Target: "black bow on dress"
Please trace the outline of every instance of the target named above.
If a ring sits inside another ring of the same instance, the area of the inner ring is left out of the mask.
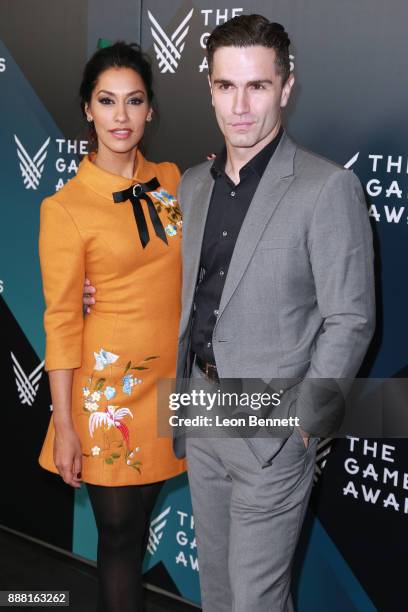
[[[145,200],[148,206],[149,213],[156,235],[164,242],[168,245],[167,237],[158,213],[152,201],[147,192],[157,189],[160,185],[157,178],[155,177],[146,183],[137,183],[124,190],[112,193],[113,199],[115,203],[121,203],[129,200],[131,201],[141,243],[144,249],[150,240],[148,228],[140,200]]]

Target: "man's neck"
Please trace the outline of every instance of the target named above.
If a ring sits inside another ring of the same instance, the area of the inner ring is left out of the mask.
[[[225,167],[225,172],[229,178],[233,181],[234,184],[238,184],[240,180],[240,170],[254,157],[264,148],[274,140],[278,135],[282,125],[280,121],[268,136],[251,147],[233,147],[227,140],[226,143],[227,157]]]

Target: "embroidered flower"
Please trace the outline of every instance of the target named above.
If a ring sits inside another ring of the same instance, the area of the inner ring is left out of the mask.
[[[104,394],[107,400],[109,400],[115,397],[116,393],[116,389],[114,387],[108,386],[107,386],[104,392]]]
[[[167,192],[164,188],[160,188],[160,190],[151,192],[151,195],[156,198],[165,206],[176,206],[177,201],[175,197]]]
[[[83,395],[84,397],[88,397],[90,395],[90,391],[88,387],[83,387]]]
[[[93,448],[92,446],[91,452],[93,456],[98,456],[100,453],[100,449],[101,451],[100,447],[96,446],[94,446]]]
[[[128,458],[127,463],[129,466],[131,463],[131,462]]]
[[[122,378],[122,389],[123,393],[127,394],[130,396],[131,395],[133,386],[134,386],[141,383],[143,381],[140,379],[134,378],[132,375],[128,374]]]
[[[104,370],[105,366],[116,362],[119,356],[109,352],[101,348],[98,353],[94,352],[95,362],[94,369],[99,371]]]
[[[168,224],[165,229],[166,232],[169,236],[173,236],[177,234],[177,229],[176,225],[172,224]]]
[[[89,401],[85,401],[85,409],[91,412],[94,412],[98,410],[98,403]]]
[[[92,393],[91,398],[94,402],[96,402],[100,401],[101,397],[101,393],[98,391],[96,391]]]

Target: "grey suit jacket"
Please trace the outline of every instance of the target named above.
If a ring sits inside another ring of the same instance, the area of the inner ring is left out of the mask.
[[[372,235],[362,187],[353,172],[300,148],[284,133],[281,140],[262,177],[239,233],[226,278],[213,335],[213,347],[219,376],[225,378],[242,378],[281,379],[280,386],[291,401],[282,401],[282,414],[297,414],[300,418],[302,427],[311,434],[328,435],[337,421],[336,408],[330,416],[330,401],[324,400],[319,407],[307,379],[342,379],[355,377],[374,331],[375,311]],[[183,286],[177,369],[177,379],[189,377],[191,368],[190,339],[193,304],[206,218],[214,182],[210,172],[211,161],[185,171],[179,189],[179,200],[183,215]],[[266,465],[283,444],[283,439],[246,440],[262,463]],[[175,439],[175,453],[180,456],[184,453],[183,439]]]

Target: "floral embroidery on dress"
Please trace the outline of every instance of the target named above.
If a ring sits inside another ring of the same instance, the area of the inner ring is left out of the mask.
[[[116,362],[119,356],[104,350],[102,347],[98,353],[94,352],[95,362],[94,369],[98,371],[102,371],[106,365],[112,364]]]
[[[135,459],[135,453],[140,452],[140,446],[131,451],[130,442],[130,434],[128,426],[124,421],[128,418],[134,419],[132,411],[127,407],[121,407],[109,404],[103,405],[105,401],[108,402],[117,395],[117,390],[114,386],[106,385],[106,378],[101,377],[94,380],[94,374],[88,380],[88,384],[81,389],[84,400],[83,407],[85,412],[90,413],[88,425],[90,437],[94,439],[97,429],[103,433],[103,446],[96,445],[92,447],[90,455],[83,452],[83,456],[102,459],[106,465],[113,465],[116,460],[122,459],[129,466],[141,473],[142,462]],[[130,396],[135,386],[144,382],[132,374],[129,370],[141,371],[149,369],[148,362],[158,358],[158,356],[151,356],[146,358],[135,366],[130,360],[125,367],[121,381],[122,385],[122,392]],[[101,349],[98,353],[94,353],[96,364],[94,370],[102,371],[106,366],[116,362],[119,356]],[[120,432],[121,438],[119,442],[110,434],[116,430]]]
[[[161,212],[163,206],[166,211],[169,223],[165,229],[167,235],[171,236],[175,236],[182,227],[182,215],[177,203],[177,199],[172,195],[168,193],[162,186],[159,190],[150,192],[152,196],[158,200],[154,202],[156,208],[159,213]]]
[[[134,377],[130,374],[128,374],[123,377],[122,382],[122,392],[130,396],[132,392],[132,388],[136,385],[142,383],[142,380]]]
[[[165,229],[166,233],[170,236],[172,236],[176,235],[177,231],[177,226],[173,224],[168,224]]]
[[[107,386],[104,392],[104,394],[107,400],[113,399],[114,398],[116,394],[116,390],[114,387],[108,386]]]
[[[156,191],[151,191],[151,195],[159,200],[163,205],[167,207],[170,206],[176,206],[177,200],[174,196],[168,193],[164,188],[160,187],[160,189]]]

